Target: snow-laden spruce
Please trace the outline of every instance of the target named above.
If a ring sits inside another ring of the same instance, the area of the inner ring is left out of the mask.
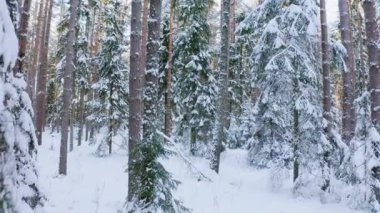
[[[31,102],[26,91],[26,84],[22,75],[13,76],[12,68],[17,57],[18,43],[13,24],[5,0],[0,0],[0,38],[0,97],[2,101],[0,103],[0,167],[2,168],[0,174],[0,212],[32,213],[39,210],[43,203],[43,197],[40,190],[37,171],[35,165],[36,151],[35,144],[36,140],[35,131],[32,119],[32,113]]]
[[[287,168],[293,170],[293,179],[295,183],[295,191],[307,195],[312,195],[328,184],[327,175],[327,169],[323,157],[324,152],[330,148],[329,143],[323,132],[322,105],[320,67],[320,57],[318,53],[319,37],[318,39],[319,9],[314,0],[298,0],[290,2],[283,0],[266,0],[240,24],[239,31],[251,32],[252,64],[252,90],[256,87],[261,91],[255,107],[256,126],[251,141],[249,158],[253,166],[260,168]]]
[[[100,156],[104,156],[111,153],[114,134],[118,132],[118,130],[125,127],[128,116],[127,112],[128,106],[127,102],[128,96],[128,67],[123,56],[125,49],[123,36],[124,28],[124,21],[120,20],[121,8],[122,10],[121,3],[117,0],[107,2],[102,9],[102,13],[104,30],[104,36],[102,40],[102,47],[96,59],[96,61],[99,67],[98,80],[92,87],[96,92],[98,97],[95,102],[90,119],[99,125],[99,127],[103,127],[107,128],[107,133],[104,139],[101,140],[97,154]]]
[[[196,147],[209,139],[214,119],[216,90],[217,90],[215,74],[210,65],[211,61],[210,46],[210,28],[207,19],[211,1],[197,0],[180,0],[178,4],[180,15],[178,19],[179,27],[174,46],[174,100],[176,107],[177,118],[176,119],[179,129],[181,130],[180,135],[185,131],[190,130],[190,153],[195,154],[199,149]]]

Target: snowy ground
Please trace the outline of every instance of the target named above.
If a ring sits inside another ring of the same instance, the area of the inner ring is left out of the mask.
[[[322,204],[317,200],[294,198],[291,193],[290,186],[286,186],[279,191],[273,192],[268,181],[268,172],[255,170],[246,165],[246,152],[242,150],[235,150],[222,154],[220,175],[213,174],[208,168],[208,161],[198,158],[191,158],[192,162],[205,174],[211,178],[213,182],[199,181],[195,174],[188,167],[181,158],[174,156],[164,162],[169,171],[173,173],[174,178],[182,182],[176,193],[184,202],[185,206],[191,208],[194,213],[250,213],[254,212],[263,213],[345,213],[356,212],[345,207],[341,204]],[[43,146],[39,148],[39,155],[38,164],[40,171],[41,182],[48,201],[46,208],[46,213],[115,213],[122,207],[127,194],[127,175],[125,171],[127,163],[126,151],[118,150],[111,157],[101,158],[94,156],[95,147],[86,145],[87,143],[81,147],[75,147],[74,151],[69,153],[68,164],[68,176],[57,176],[59,151],[59,135],[44,134]]]

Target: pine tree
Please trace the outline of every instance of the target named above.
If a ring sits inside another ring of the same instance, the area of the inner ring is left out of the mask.
[[[178,22],[179,24],[178,35],[174,43],[174,91],[177,91],[174,95],[174,102],[176,106],[178,126],[181,131],[185,131],[190,128],[190,153],[194,155],[197,151],[197,142],[201,141],[205,142],[209,137],[212,130],[213,121],[215,110],[214,102],[217,88],[215,74],[210,65],[211,61],[210,46],[209,42],[210,38],[210,30],[207,19],[208,15],[208,11],[212,2],[208,1],[190,0],[184,0],[179,2],[179,15]]]

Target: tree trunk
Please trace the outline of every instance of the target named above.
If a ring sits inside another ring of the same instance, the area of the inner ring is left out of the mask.
[[[81,88],[80,90],[79,107],[78,111],[79,121],[78,139],[78,146],[81,146],[84,129],[85,119],[85,112],[84,99],[85,93],[84,88]],[[86,135],[86,141],[87,139],[87,133]]]
[[[172,81],[173,59],[173,53],[174,31],[174,8],[175,0],[170,0],[170,10],[169,31],[169,35],[168,56],[168,64],[165,77],[166,79],[166,83],[165,104],[165,115],[164,128],[164,132],[166,136],[171,137],[172,127],[172,87],[171,89]]]
[[[229,62],[229,26],[230,0],[223,0],[222,3],[221,32],[221,47],[220,58],[219,62],[220,72],[218,78],[219,90],[216,115],[215,132],[214,141],[213,156],[212,160],[211,167],[216,173],[219,173],[220,156],[222,149],[223,142],[226,142],[226,131],[228,112],[228,88],[229,80],[228,82]]]
[[[147,46],[148,32],[148,23],[149,5],[149,0],[144,0],[143,5],[143,9],[142,26],[142,30],[141,47],[141,51],[140,64],[142,72],[144,72],[146,65],[147,49],[146,51]]]
[[[108,142],[109,154],[113,153],[112,152],[113,133],[114,129],[113,127],[114,123],[113,112],[114,105],[112,95],[113,97],[113,84],[112,81],[109,90],[110,90],[109,103],[110,106],[108,118],[109,119],[107,140]]]
[[[73,151],[74,147],[74,131],[75,111],[76,106],[72,100],[76,98],[76,84],[75,78],[76,80],[76,76],[75,67],[73,72],[72,79],[72,93],[70,113],[70,120],[69,124],[70,128],[69,135],[69,150],[70,152]],[[73,64],[76,64],[76,59],[75,61],[76,55],[75,57],[76,52],[74,49],[74,55]],[[77,38],[76,36],[75,38]]]
[[[39,66],[39,70],[37,76],[38,83],[37,86],[36,112],[36,130],[38,142],[39,145],[42,145],[42,134],[44,127],[45,122],[46,104],[46,85],[48,65],[48,52],[50,33],[50,28],[52,13],[53,6],[54,2],[51,0],[46,0],[45,8],[49,8],[45,12],[45,19],[42,27],[44,28],[43,33],[43,42],[41,42],[40,53]]]
[[[38,64],[39,53],[38,49],[40,49],[40,44],[43,38],[43,13],[44,9],[43,6],[43,1],[41,0],[39,4],[37,26],[34,47],[32,51],[34,50],[31,67],[28,73],[28,77],[27,81],[28,85],[28,93],[29,93],[34,111],[36,111],[35,102],[35,96],[36,84],[35,86],[36,80],[36,76]]]
[[[230,56],[229,61],[231,59],[230,64],[235,62],[233,62],[235,55],[235,47],[233,46],[235,42],[235,34],[236,24],[235,20],[236,0],[230,0],[230,11],[229,24],[230,32],[229,30],[230,36],[229,34],[230,44]],[[232,94],[228,96],[229,100],[229,108],[227,118],[227,129],[229,129],[230,128],[231,118],[234,108],[234,103],[233,96]],[[237,75],[238,74],[234,72],[237,70],[235,67],[231,66],[229,70],[229,76],[230,80],[236,80]],[[232,88],[231,93],[235,92],[234,89],[235,84],[231,84]]]
[[[330,142],[332,142],[332,126],[331,103],[331,95],[330,72],[330,67],[329,42],[328,29],[326,17],[326,5],[325,0],[320,0],[320,13],[321,35],[321,40],[322,60],[322,64],[323,86],[323,118],[327,121],[327,125],[324,130]],[[331,164],[330,159],[330,154],[329,150],[325,150],[324,154],[326,163],[329,166]],[[329,187],[330,183],[329,178],[326,178],[324,186],[321,188],[325,191]]]
[[[330,111],[331,111],[331,96],[330,89],[331,91],[330,80],[330,62],[329,47],[329,43],[328,28],[326,18],[326,5],[325,0],[320,0],[320,10],[321,32],[321,38],[322,60],[323,82],[323,102],[324,118],[328,122],[325,131],[329,137],[331,136],[332,124],[332,119]]]
[[[138,180],[133,170],[134,166],[134,161],[138,159],[136,158],[138,154],[136,151],[136,148],[141,142],[142,109],[142,80],[143,74],[141,71],[140,61],[141,51],[141,32],[142,28],[141,19],[142,14],[141,13],[142,7],[141,0],[133,0],[131,4],[132,9],[131,20],[130,51],[130,65],[129,88],[129,143],[128,145],[129,149],[128,174],[129,172],[128,187],[128,201],[131,202],[136,198],[135,196],[138,189]]]
[[[74,60],[74,45],[76,36],[75,35],[75,27],[77,19],[79,0],[71,0],[70,15],[69,25],[68,38],[66,48],[66,61],[64,70],[63,97],[62,96],[63,106],[62,114],[61,123],[62,121],[61,128],[61,140],[60,149],[59,170],[59,174],[66,175],[67,173],[67,154],[68,132],[70,116],[70,111],[72,91],[72,87],[73,81],[72,77],[74,69],[73,58]]]
[[[22,10],[20,22],[20,26],[18,34],[19,44],[19,49],[18,56],[15,67],[14,68],[14,73],[23,73],[23,65],[28,42],[27,38],[28,30],[29,19],[30,17],[31,0],[24,0],[23,7],[22,5]]]
[[[347,53],[344,59],[346,65],[346,69],[343,74],[343,87],[342,120],[342,136],[343,140],[347,143],[353,138],[356,124],[356,120],[354,104],[355,94],[355,78],[356,80],[355,71],[355,65],[353,48],[352,37],[349,2],[346,0],[339,0],[340,26],[341,37],[343,45],[346,49]]]
[[[369,89],[371,96],[371,119],[375,127],[379,128],[380,120],[380,81],[379,56],[378,50],[379,32],[376,17],[377,13],[376,8],[376,2],[373,0],[363,0],[363,6],[365,18],[367,39],[368,58],[369,64]]]

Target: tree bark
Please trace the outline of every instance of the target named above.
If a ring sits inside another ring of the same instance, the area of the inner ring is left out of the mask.
[[[326,5],[325,0],[320,0],[320,8],[321,38],[322,60],[323,83],[323,108],[324,112],[323,115],[327,122],[327,126],[325,127],[325,131],[328,136],[331,137],[332,123],[332,119],[330,111],[331,111],[331,96],[330,73],[330,63],[329,46],[329,42],[328,29],[326,15]]]
[[[20,27],[18,33],[19,45],[19,49],[18,56],[15,67],[14,68],[14,73],[23,73],[23,65],[28,42],[27,38],[29,21],[30,17],[31,0],[24,0],[24,1],[21,12]]]
[[[37,85],[36,108],[36,130],[38,142],[39,145],[42,145],[42,134],[44,127],[45,122],[46,106],[46,85],[48,65],[48,50],[50,34],[51,16],[52,18],[53,0],[46,0],[45,8],[49,8],[45,12],[45,19],[43,25],[44,28],[43,33],[43,42],[41,42],[40,51],[40,57],[39,70],[37,76],[38,83]]]
[[[37,20],[37,24],[34,47],[33,48],[34,52],[32,60],[31,67],[27,74],[28,74],[27,77],[28,93],[30,97],[34,111],[35,111],[35,95],[36,85],[35,87],[36,79],[37,68],[39,53],[39,51],[37,51],[40,47],[41,39],[42,41],[43,19],[43,1],[41,0],[39,4]]]
[[[84,103],[85,89],[83,88],[80,89],[79,106],[78,113],[79,118],[79,122],[78,139],[78,146],[81,146],[84,129],[85,119],[85,108]],[[87,133],[86,135],[86,141],[87,139]]]
[[[211,169],[218,173],[219,173],[220,160],[220,156],[222,149],[222,145],[226,140],[226,131],[228,112],[228,88],[229,80],[228,82],[229,52],[229,37],[230,33],[229,29],[230,11],[230,0],[223,0],[222,3],[221,32],[221,50],[219,63],[220,71],[218,78],[218,81],[220,90],[219,90],[216,115],[215,132],[214,141],[213,156],[211,164]]]
[[[375,127],[379,128],[380,120],[380,77],[378,45],[379,37],[379,32],[376,18],[377,14],[376,7],[376,2],[373,0],[363,0],[363,6],[365,18],[365,25],[367,37],[368,60],[369,62],[369,89],[371,96],[371,119]]]
[[[141,142],[142,109],[142,82],[143,74],[141,71],[140,61],[141,51],[141,32],[142,28],[141,19],[142,14],[141,13],[142,7],[141,0],[132,0],[131,6],[132,10],[131,19],[130,52],[130,65],[129,88],[129,143],[128,145],[129,149],[128,174],[129,172],[128,187],[128,201],[132,202],[135,197],[138,185],[137,182],[138,180],[133,170],[134,161],[137,160],[138,153],[136,151],[137,147]]]
[[[342,120],[342,136],[343,140],[347,143],[353,138],[356,124],[356,119],[354,106],[355,92],[355,78],[356,80],[355,71],[355,66],[353,45],[352,40],[352,36],[350,15],[350,11],[349,4],[348,0],[339,0],[340,28],[342,42],[347,52],[344,59],[346,65],[346,69],[343,74],[343,87]]]
[[[109,122],[107,139],[109,151],[109,154],[112,154],[112,149],[113,137],[114,125],[113,110],[114,106],[113,99],[113,84],[111,81],[111,84],[109,88],[110,92],[109,99],[110,108],[109,111]]]
[[[142,29],[141,48],[141,52],[140,63],[142,72],[144,72],[144,71],[146,67],[147,49],[146,51],[147,46],[148,34],[148,23],[149,5],[149,0],[144,0],[143,5],[143,10],[142,25]]]
[[[60,149],[59,170],[59,174],[63,175],[67,175],[67,158],[68,132],[70,116],[71,112],[70,108],[71,104],[72,89],[73,81],[72,77],[74,69],[74,45],[76,37],[75,34],[75,27],[77,19],[79,0],[71,0],[70,15],[68,37],[66,48],[66,61],[64,70],[63,97],[62,96],[63,106],[62,114],[61,123],[62,121],[61,128],[61,140]]]
[[[169,35],[168,56],[168,62],[165,79],[166,77],[166,83],[165,104],[165,115],[164,128],[164,132],[166,136],[171,137],[172,127],[172,87],[171,89],[172,81],[173,59],[173,53],[174,31],[174,8],[175,0],[170,0],[170,10],[169,31]]]
[[[229,34],[230,44],[230,55],[233,58],[229,58],[230,62],[231,63],[235,63],[233,62],[235,55],[235,47],[233,46],[235,42],[235,38],[236,22],[235,18],[236,8],[236,0],[230,0],[230,11],[229,24],[230,32],[229,30],[230,36]],[[231,118],[234,108],[234,103],[233,96],[231,93],[228,98],[229,100],[229,112],[227,118],[227,129],[229,129],[230,128]],[[230,80],[236,80],[238,74],[234,72],[238,69],[234,69],[232,65],[229,70],[229,76]],[[231,84],[232,88],[232,92],[235,92],[233,86],[234,88],[234,84]]]

